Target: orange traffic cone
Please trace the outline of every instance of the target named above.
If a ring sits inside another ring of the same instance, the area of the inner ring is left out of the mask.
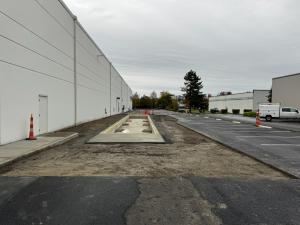
[[[256,127],[259,127],[261,124],[259,115],[259,111],[257,111],[256,116]]]
[[[30,126],[29,137],[25,140],[36,140],[36,137],[34,135],[34,127],[33,120],[33,116],[31,113],[30,122]]]

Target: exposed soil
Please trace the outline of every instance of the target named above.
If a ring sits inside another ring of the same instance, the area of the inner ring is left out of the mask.
[[[186,128],[177,125],[175,120],[169,117],[163,116],[153,116],[153,119],[162,135],[167,140],[167,144],[116,144],[110,145],[96,144],[86,144],[87,139],[88,140],[124,116],[120,115],[84,124],[64,131],[79,132],[79,137],[65,144],[45,151],[12,165],[3,175],[8,176],[148,176],[152,177],[173,176],[185,176],[222,177],[240,177],[259,178],[282,179],[288,178],[283,174],[246,156],[242,155],[207,138]]]

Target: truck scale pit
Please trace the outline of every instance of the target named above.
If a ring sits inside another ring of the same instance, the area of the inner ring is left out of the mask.
[[[165,143],[164,139],[160,134],[153,122],[150,116],[142,115],[128,115],[123,118],[108,128],[91,139],[87,143],[91,144],[104,143]]]

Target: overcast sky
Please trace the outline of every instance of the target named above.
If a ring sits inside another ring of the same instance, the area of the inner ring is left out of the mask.
[[[168,90],[173,93],[180,94],[180,89],[183,85],[183,78],[186,72],[193,68],[204,82],[204,92],[215,94],[221,91],[241,92],[256,89],[270,89],[272,77],[291,74],[300,72],[300,0],[294,0],[64,0],[99,46],[111,60],[133,90],[141,94],[148,94],[153,90],[157,91]]]

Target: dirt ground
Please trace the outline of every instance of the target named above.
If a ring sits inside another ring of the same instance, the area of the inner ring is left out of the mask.
[[[167,144],[116,144],[110,145],[96,144],[86,144],[85,142],[124,116],[120,115],[85,124],[65,130],[80,133],[79,137],[65,144],[45,151],[10,166],[6,171],[2,171],[4,176],[144,176],[149,177],[182,176],[226,177],[264,178],[275,179],[287,179],[285,175],[266,166],[248,157],[235,152],[228,148],[214,142],[205,137],[178,125],[174,119],[164,116],[152,116],[159,130],[167,141]]]

